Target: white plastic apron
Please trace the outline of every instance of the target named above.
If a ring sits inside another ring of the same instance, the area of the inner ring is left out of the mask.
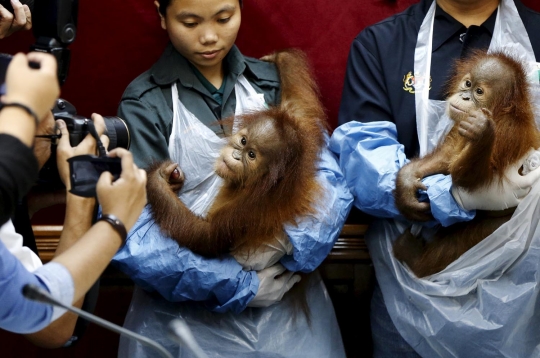
[[[172,87],[173,109],[174,116],[171,136],[169,140],[169,153],[172,160],[178,163],[186,177],[184,185],[179,193],[179,197],[191,211],[199,215],[206,215],[217,194],[222,183],[222,179],[215,173],[214,166],[222,148],[226,142],[225,138],[218,137],[215,133],[192,114],[178,99],[176,83]],[[264,95],[256,92],[242,74],[235,85],[236,101],[235,116],[250,111],[255,111],[265,108]]]
[[[434,148],[442,137],[448,132],[453,124],[452,120],[445,114],[446,106],[446,101],[429,100],[429,96],[432,50],[433,27],[435,15],[436,4],[434,0],[420,28],[415,53],[414,69],[415,83],[415,99],[418,137],[420,146],[420,156],[424,155]],[[531,43],[513,0],[502,0],[498,11],[491,43],[488,52],[503,50],[515,56],[528,66],[527,70],[532,88],[532,96],[535,102],[538,103],[538,69]],[[537,123],[539,117],[537,114]]]
[[[195,302],[171,303],[160,297],[152,297],[137,285],[124,325],[125,327],[157,341],[177,357],[188,358],[194,357],[166,336],[166,328],[171,319],[180,318],[186,322],[200,345],[209,357],[233,357],[242,356],[265,357],[301,357],[344,358],[345,354],[341,336],[331,300],[319,274],[316,270],[309,278],[313,284],[307,288],[308,306],[313,314],[311,328],[300,313],[296,322],[291,312],[293,298],[287,295],[278,303],[266,308],[247,308],[239,314],[230,312],[222,313],[211,312]],[[186,181],[179,195],[180,199],[193,211],[200,215],[207,213],[221,185],[221,179],[215,174],[213,166],[225,141],[200,121],[179,101],[176,86],[172,85],[172,93],[174,117],[172,133],[169,140],[169,152],[171,159],[179,163],[186,177]],[[266,107],[263,94],[258,94],[244,76],[240,76],[235,86],[236,100],[235,116],[249,111],[256,111]],[[152,356],[153,350],[136,342],[120,337],[119,357],[141,358]]]
[[[442,271],[424,279],[419,279],[393,256],[392,243],[409,224],[403,224],[393,220],[379,220],[373,223],[366,234],[366,242],[374,260],[375,270],[384,298],[385,304],[395,326],[407,342],[423,357],[540,357],[540,274],[540,230],[538,226],[540,215],[540,187],[538,183],[518,207],[511,220]],[[434,1],[421,27],[415,52],[416,101],[418,134],[421,155],[431,150],[452,123],[442,115],[445,102],[428,100],[429,78],[431,62],[431,47],[435,9]],[[521,59],[530,63],[530,81],[538,86],[538,78],[530,41],[512,0],[502,0],[499,8],[490,51],[498,49],[518,51]]]

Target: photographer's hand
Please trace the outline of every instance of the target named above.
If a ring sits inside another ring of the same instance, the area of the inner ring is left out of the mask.
[[[57,165],[60,177],[66,188],[69,191],[71,187],[68,159],[74,156],[89,154],[95,155],[97,151],[97,147],[95,139],[89,134],[75,147],[71,147],[69,140],[69,134],[65,122],[62,120],[57,120],[56,123],[62,135],[57,148]],[[107,136],[103,134],[105,131],[105,123],[101,115],[93,113],[91,117],[97,132],[104,146],[108,147],[109,140]]]
[[[123,148],[116,148],[109,153],[109,157],[117,157],[121,158],[122,170],[120,178],[114,181],[111,172],[106,172],[102,173],[96,187],[97,191],[98,200],[101,205],[104,214],[113,214],[121,220],[127,231],[134,225],[147,201],[146,194],[146,171],[139,168],[134,164],[132,154]]]
[[[29,8],[26,4],[24,5],[18,0],[11,0],[11,4],[13,7],[13,14],[1,5],[0,6],[0,39],[7,37],[19,30],[28,30],[32,28],[32,22],[31,13]]]
[[[60,92],[56,71],[56,59],[50,54],[32,52],[28,55],[20,54],[13,56],[6,73],[6,93],[2,98],[2,103],[17,103],[26,107],[35,113],[38,121],[42,121],[50,111]],[[13,106],[6,106],[0,112],[0,132],[14,136],[30,147],[33,143],[36,126],[34,117],[22,108]],[[31,68],[29,62],[38,63],[40,68]]]

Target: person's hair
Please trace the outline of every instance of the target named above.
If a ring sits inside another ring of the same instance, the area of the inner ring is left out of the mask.
[[[164,14],[165,16],[167,7],[169,6],[172,0],[159,0],[159,11],[163,16]],[[241,8],[243,5],[243,0],[238,0]]]

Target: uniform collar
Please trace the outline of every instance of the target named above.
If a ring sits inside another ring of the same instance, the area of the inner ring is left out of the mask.
[[[432,48],[432,51],[436,51],[440,46],[459,31],[465,32],[466,28],[437,5],[436,6],[434,32]],[[414,15],[419,29],[430,7],[434,0],[422,0],[418,11]],[[487,30],[490,34],[493,34],[498,8],[493,13],[481,26]]]
[[[191,69],[188,61],[169,43],[159,60],[154,64],[150,70],[150,74],[157,85],[162,86],[170,85],[178,80],[184,87],[204,88]],[[224,60],[226,69],[236,77],[244,72],[247,66],[244,56],[240,52],[234,44]]]

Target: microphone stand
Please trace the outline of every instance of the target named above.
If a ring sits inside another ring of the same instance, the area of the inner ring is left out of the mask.
[[[87,320],[119,334],[136,340],[143,344],[153,348],[159,352],[162,357],[169,358],[174,358],[163,346],[152,340],[139,334],[135,333],[124,328],[74,307],[66,305],[52,297],[48,292],[34,285],[28,284],[23,287],[22,293],[28,299],[60,307],[72,312]]]
[[[169,334],[169,338],[177,343],[182,346],[185,346],[194,354],[196,358],[209,358],[198,344],[193,335],[187,324],[183,320],[179,319],[173,319],[168,326]]]

